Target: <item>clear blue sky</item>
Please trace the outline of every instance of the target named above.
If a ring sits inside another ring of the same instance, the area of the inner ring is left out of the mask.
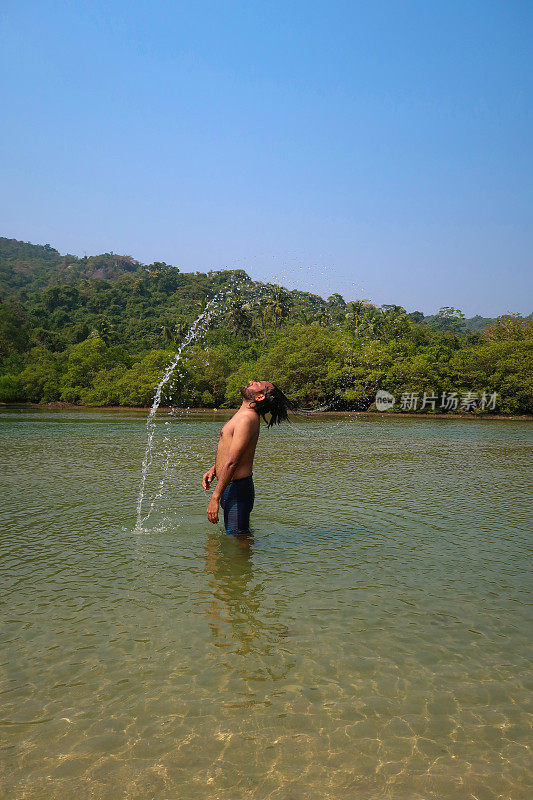
[[[298,2],[200,2],[62,2],[3,0],[0,11],[2,88],[0,197],[1,235],[51,245],[79,255],[108,251],[131,254],[143,261],[165,260],[185,270],[244,267],[254,278],[269,279],[327,294],[336,292],[431,313],[445,304],[490,316],[510,311],[532,312],[531,110],[533,3],[510,0],[426,0]]]

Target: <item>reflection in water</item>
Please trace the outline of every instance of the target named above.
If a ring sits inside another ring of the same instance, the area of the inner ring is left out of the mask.
[[[272,625],[272,620],[263,620],[261,612],[261,602],[264,589],[260,578],[255,575],[253,563],[254,541],[253,535],[231,536],[217,532],[208,534],[205,549],[205,573],[209,576],[205,592],[210,596],[207,608],[207,618],[214,645],[218,652],[240,656],[239,661],[227,662],[226,666],[242,677],[263,680],[284,677],[291,667],[291,663],[280,663],[280,643],[288,632],[288,628],[280,623]]]
[[[259,636],[259,615],[261,587],[253,583],[252,544],[251,536],[236,537],[211,533],[207,538],[206,547],[205,570],[211,577],[208,584],[213,596],[208,610],[209,626],[215,645],[223,649],[231,649],[235,646],[232,637],[240,644],[238,651],[244,655],[252,649],[254,640]]]

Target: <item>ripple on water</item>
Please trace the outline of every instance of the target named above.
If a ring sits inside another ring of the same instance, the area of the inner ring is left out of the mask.
[[[531,553],[529,426],[517,423],[313,420],[262,433],[255,471],[257,493],[253,537],[247,547],[210,528],[204,521],[205,495],[198,482],[212,454],[220,424],[210,416],[177,419],[167,429],[172,464],[148,535],[132,534],[145,420],[134,415],[30,413],[4,417],[0,558],[2,566],[1,740],[0,779],[6,798],[147,798],[288,798],[497,798],[520,800],[531,797],[529,705],[531,698],[529,588],[524,570]],[[153,488],[161,481],[156,457]]]

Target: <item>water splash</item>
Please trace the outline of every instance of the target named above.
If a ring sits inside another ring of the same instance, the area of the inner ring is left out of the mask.
[[[167,367],[155,390],[154,398],[146,421],[147,437],[147,442],[141,470],[141,475],[137,505],[136,523],[134,531],[140,533],[144,531],[144,526],[150,517],[158,500],[162,497],[170,463],[171,454],[167,451],[163,468],[163,476],[151,501],[147,512],[143,517],[143,505],[147,478],[152,462],[153,445],[156,428],[156,414],[160,406],[163,390],[173,375],[182,357],[184,350],[194,341],[204,334],[212,320],[227,311],[227,301],[240,295],[241,299],[253,305],[259,302],[272,292],[268,286],[258,286],[253,283],[243,279],[235,279],[230,287],[216,294],[207,304],[202,312],[193,323],[184,337],[175,355]],[[249,298],[246,294],[246,289],[252,290],[255,294]]]
[[[161,379],[156,387],[153,402],[146,422],[147,436],[147,443],[143,460],[137,505],[137,520],[135,528],[135,532],[142,532],[144,523],[148,520],[158,499],[160,499],[163,491],[166,471],[152,500],[147,514],[143,516],[142,509],[147,476],[152,462],[153,441],[156,428],[156,414],[161,402],[162,394],[164,388],[172,376],[182,356],[183,352],[191,342],[195,340],[200,333],[204,333],[208,325],[215,314],[220,312],[220,303],[224,300],[233,292],[235,287],[233,286],[227,290],[220,292],[209,301],[203,311],[192,324],[182,341],[174,357],[167,367]],[[169,456],[167,456],[167,465],[168,467]]]

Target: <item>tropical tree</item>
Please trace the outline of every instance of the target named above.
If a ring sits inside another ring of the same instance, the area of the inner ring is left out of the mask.
[[[498,317],[496,322],[485,329],[484,334],[484,338],[493,341],[498,341],[513,340],[518,341],[533,337],[533,322],[530,316],[524,319],[519,313],[509,313]]]
[[[357,336],[359,332],[359,327],[364,314],[365,309],[362,301],[358,300],[354,301],[350,301],[346,306],[347,312],[345,315],[345,322],[348,329],[353,331]]]
[[[438,330],[458,333],[464,330],[464,323],[465,315],[461,310],[446,306],[440,308],[439,313],[428,320],[432,327]]]
[[[241,333],[246,330],[249,334],[252,324],[252,318],[250,312],[250,308],[249,304],[244,304],[238,300],[233,300],[230,305],[227,315],[228,322],[237,333]]]
[[[163,342],[167,345],[171,344],[174,340],[174,329],[172,323],[166,320],[161,327],[161,331]]]
[[[275,286],[270,295],[266,303],[267,315],[273,325],[275,331],[285,322],[289,319],[293,305],[293,301],[288,291],[279,286]]]
[[[246,363],[228,377],[227,383],[226,402],[232,406],[239,398],[239,388],[252,377],[259,375],[279,385],[290,396],[301,404],[322,402],[334,395],[336,390],[342,385],[346,370],[347,353],[345,345],[339,337],[336,331],[331,331],[314,324],[308,326],[297,324],[278,334],[275,343],[255,361]]]

